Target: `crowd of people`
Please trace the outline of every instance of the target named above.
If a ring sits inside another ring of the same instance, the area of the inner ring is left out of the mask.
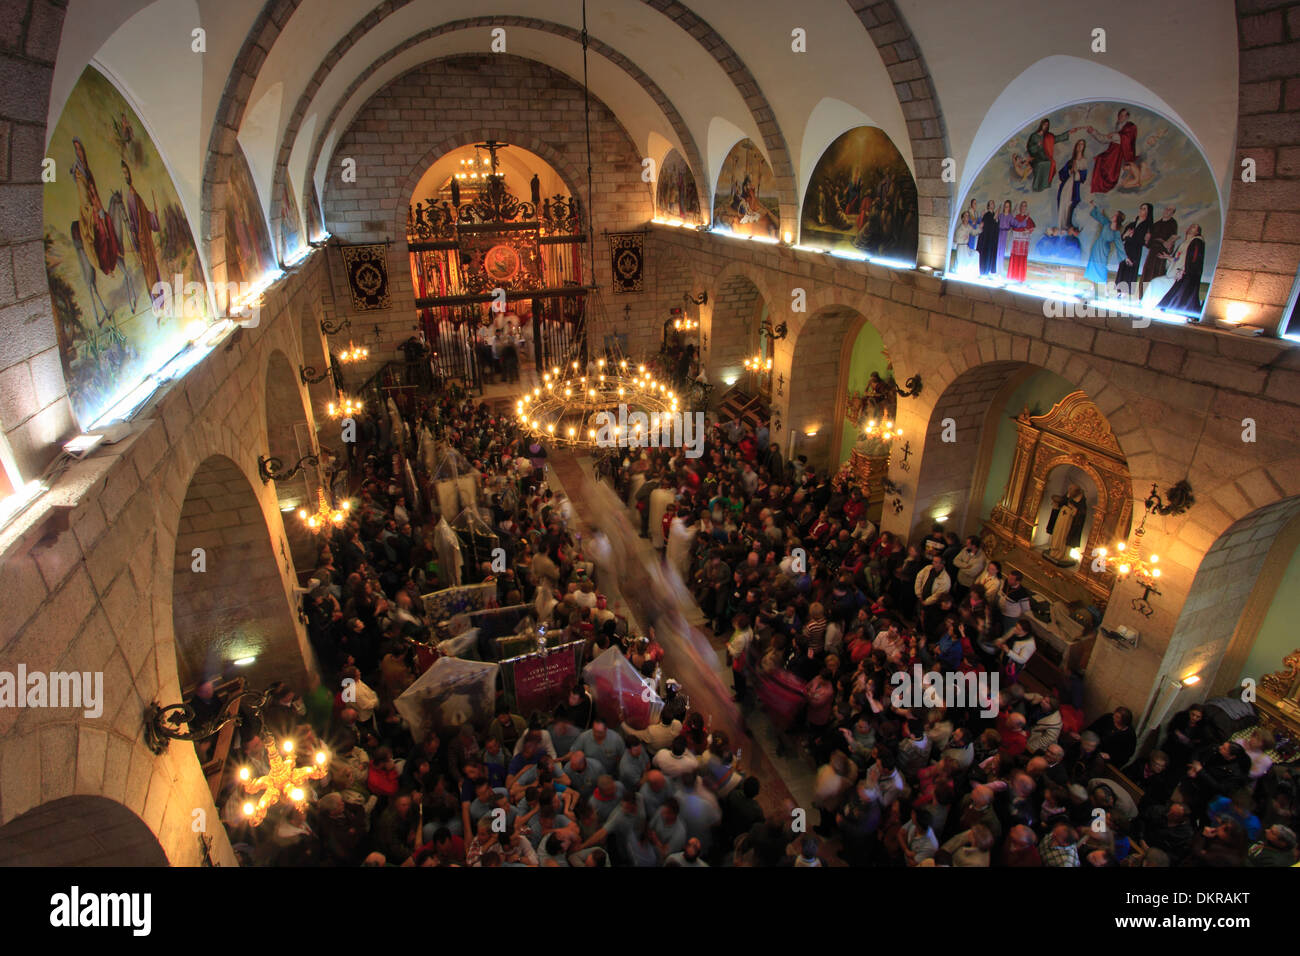
[[[638,531],[663,550],[663,571],[680,576],[712,629],[713,647],[729,664],[735,699],[747,721],[769,720],[814,772],[815,806],[796,807],[779,780],[761,779],[741,759],[745,744],[690,705],[687,691],[661,679],[679,636],[641,627],[604,593],[613,584],[591,534],[584,540],[572,502],[547,487],[547,449],[454,388],[362,417],[347,521],[323,535],[303,610],[320,675],[310,688],[276,687],[262,711],[243,715],[234,762],[267,772],[267,749],[292,738],[299,752],[328,749],[328,771],[301,806],[277,806],[257,828],[244,821],[239,783],[223,792],[223,821],[246,862],[262,865],[524,866],[935,866],[1291,865],[1296,859],[1293,777],[1270,760],[1266,730],[1240,741],[1224,739],[1196,707],[1175,717],[1153,751],[1138,757],[1133,714],[1124,706],[1085,722],[1080,683],[1045,687],[1025,672],[1034,652],[1029,593],[1017,574],[985,556],[979,541],[935,529],[920,542],[906,543],[871,523],[860,491],[797,460],[784,464],[764,428],[715,424],[704,457],[691,460],[675,449],[610,450],[598,469],[617,488]],[[483,517],[509,558],[506,569],[467,563],[460,582],[493,581],[499,607],[528,606],[521,632],[545,626],[583,644],[583,662],[616,647],[662,696],[663,706],[645,727],[612,720],[579,679],[551,713],[516,713],[501,686],[486,721],[414,734],[394,703],[446,647],[446,622],[434,620],[422,597],[458,581],[435,540],[440,511],[421,443],[431,440],[475,478]],[[898,699],[894,675],[919,671],[982,678],[993,698],[953,701]],[[195,697],[200,712],[220,710],[209,683]]]
[[[822,475],[800,459],[783,466],[766,430],[732,422],[717,428],[703,458],[693,461],[670,449],[633,450],[614,470],[615,481],[642,518],[641,530],[687,580],[731,667],[736,700],[797,739],[816,767],[817,834],[838,840],[840,857],[855,865],[1288,865],[1296,860],[1293,774],[1271,764],[1272,735],[1260,729],[1238,741],[1205,726],[1187,741],[1178,716],[1153,751],[1138,759],[1133,713],[1125,706],[1085,721],[1080,675],[1037,680],[1025,670],[1035,651],[1031,596],[1019,573],[988,558],[978,537],[962,538],[939,525],[911,545],[876,527],[866,515],[867,503],[846,474]],[[959,701],[897,693],[918,675],[934,673],[939,687],[985,688]]]

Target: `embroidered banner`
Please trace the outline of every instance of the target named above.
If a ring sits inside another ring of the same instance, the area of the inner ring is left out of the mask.
[[[643,292],[644,283],[644,233],[616,233],[609,235],[614,290],[615,294]]]
[[[364,244],[360,245],[341,245],[340,248],[354,306],[358,311],[388,310],[391,306],[387,262],[387,244]]]

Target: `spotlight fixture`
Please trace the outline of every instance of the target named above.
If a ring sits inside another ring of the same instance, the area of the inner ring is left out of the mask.
[[[319,458],[315,454],[302,457],[292,468],[285,469],[283,461],[276,457],[258,456],[258,472],[264,483],[268,483],[273,480],[278,481],[291,479],[300,473],[306,465],[319,466]]]

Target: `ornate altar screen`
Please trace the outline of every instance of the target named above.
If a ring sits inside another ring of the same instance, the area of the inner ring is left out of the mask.
[[[584,308],[585,287],[581,248],[588,241],[578,199],[559,195],[542,199],[534,176],[531,201],[519,199],[508,190],[504,176],[497,171],[497,152],[506,144],[489,142],[477,146],[490,152],[493,172],[475,184],[473,197],[461,203],[460,185],[452,179],[440,194],[409,207],[407,233],[413,284],[424,330],[442,373],[479,383],[479,353],[486,345],[476,333],[484,326],[514,326],[539,370],[567,354]]]
[[[1092,559],[1096,549],[1127,538],[1132,510],[1131,483],[1126,461],[1104,416],[1083,391],[1074,391],[1041,416],[1030,416],[1027,409],[1016,417],[1017,446],[1007,485],[985,526],[986,549],[1005,562],[1009,560],[1045,592],[1070,604],[1089,598],[1103,611],[1115,582],[1112,571],[1093,572]],[[1045,501],[1053,494],[1053,472],[1075,468],[1095,486],[1096,501],[1089,504],[1089,523],[1085,523],[1086,539],[1080,539],[1064,561],[1050,556],[1038,528]]]

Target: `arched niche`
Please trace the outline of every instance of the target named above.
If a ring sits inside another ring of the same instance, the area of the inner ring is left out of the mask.
[[[763,153],[752,140],[744,139],[733,145],[723,162],[714,190],[713,225],[737,235],[777,240],[782,237],[780,203],[775,176]]]
[[[196,243],[166,162],[134,107],[105,75],[88,66],[74,87],[51,134],[47,154],[60,174],[43,188],[45,259],[58,346],[71,407],[84,430],[206,329],[212,320],[205,278]]]
[[[283,352],[274,349],[268,358],[265,387],[267,457],[279,459],[285,469],[290,469],[303,458],[317,454],[318,444],[303,402],[303,391],[298,370],[292,366]],[[308,464],[294,477],[274,480],[276,499],[282,513],[295,567],[306,569],[315,567],[316,541],[297,514],[301,508],[313,514],[318,506],[317,489],[321,487],[322,463],[315,466]]]
[[[1222,240],[1222,203],[1213,171],[1197,143],[1177,121],[1151,107],[1125,100],[1083,100],[1061,105],[1029,117],[984,160],[977,174],[966,183],[953,218],[947,271],[967,279],[999,283],[1058,297],[1081,294],[1091,299],[1171,316],[1201,316]]]
[[[816,164],[804,194],[798,239],[801,245],[895,260],[911,266],[916,263],[919,229],[918,196],[916,182],[903,156],[884,132],[874,126],[859,126],[842,133],[827,147]]]
[[[767,314],[768,304],[755,282],[744,275],[734,274],[724,279],[710,295],[711,317],[706,333],[708,338],[705,360],[709,381],[722,390],[738,384],[745,392],[754,393],[761,385],[745,368],[745,361],[760,346],[759,331],[763,317]]]
[[[0,828],[0,867],[164,867],[170,864],[159,841],[147,824],[123,805],[109,798],[87,795],[73,795],[44,803],[15,818]]]
[[[262,688],[277,680],[285,680],[305,688],[310,654],[299,632],[280,571],[281,563],[291,566],[288,550],[276,544],[257,496],[241,468],[233,460],[216,454],[202,462],[188,484],[176,534],[172,605],[178,676],[182,690],[189,690],[204,679],[243,676],[252,687]]]
[[[688,164],[678,151],[672,148],[666,155],[658,170],[655,198],[655,208],[657,219],[678,220],[696,226],[703,221],[696,181]]]

